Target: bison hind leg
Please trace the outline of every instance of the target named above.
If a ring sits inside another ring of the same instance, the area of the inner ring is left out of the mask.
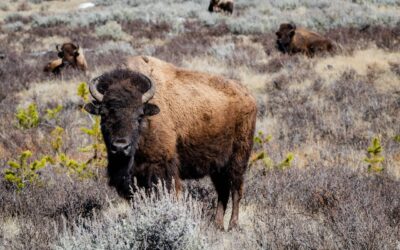
[[[228,201],[231,188],[231,183],[229,177],[225,174],[219,173],[215,173],[211,175],[211,177],[212,181],[216,190],[218,197],[218,202],[216,211],[215,216],[215,224],[218,229],[223,230],[224,230],[224,217],[227,206]]]

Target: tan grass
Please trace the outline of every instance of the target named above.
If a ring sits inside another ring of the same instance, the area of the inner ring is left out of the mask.
[[[345,71],[350,70],[355,70],[358,74],[366,76],[372,69],[385,72],[390,71],[390,62],[395,63],[400,63],[400,52],[388,52],[382,49],[379,49],[375,47],[372,47],[364,50],[355,51],[353,55],[337,55],[332,57],[328,57],[320,60],[316,59],[315,69],[318,75],[328,80],[328,82],[333,82],[329,79],[335,79]]]

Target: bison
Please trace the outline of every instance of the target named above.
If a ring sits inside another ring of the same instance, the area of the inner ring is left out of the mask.
[[[276,33],[277,39],[277,47],[281,52],[290,54],[299,53],[303,53],[310,57],[314,56],[318,52],[328,51],[329,52],[333,52],[334,46],[332,42],[328,39],[314,32],[308,30],[304,28],[296,28],[296,25],[291,23],[285,23],[281,24],[279,29]]]
[[[209,74],[186,70],[152,57],[137,56],[126,59],[125,67],[113,70],[94,79],[89,84],[89,89],[94,101],[85,104],[85,110],[92,114],[101,116],[101,129],[107,150],[109,185],[115,187],[121,196],[130,199],[134,177],[138,187],[149,189],[160,180],[165,181],[168,188],[174,184],[178,193],[181,188],[181,179],[195,179],[210,176],[218,196],[215,221],[218,228],[223,229],[223,220],[230,193],[232,197],[232,214],[229,225],[230,230],[238,224],[239,203],[242,196],[244,176],[252,148],[257,109],[255,100],[245,88],[237,82]]]
[[[51,72],[55,74],[56,75],[60,74],[61,70],[64,65],[62,59],[57,59],[50,62],[44,67],[43,71],[46,72]]]
[[[211,0],[210,3],[208,10],[210,12],[225,12],[231,14],[233,13],[234,1],[232,0]]]
[[[58,53],[58,57],[63,60],[63,65],[67,66],[68,65],[74,68],[84,71],[86,71],[88,67],[87,64],[86,60],[84,56],[83,51],[79,46],[72,43],[63,43],[60,49],[60,45],[57,45],[56,48]]]

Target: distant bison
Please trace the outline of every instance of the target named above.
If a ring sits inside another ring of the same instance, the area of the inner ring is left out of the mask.
[[[211,0],[208,10],[211,12],[226,12],[232,14],[233,12],[234,5],[234,1],[232,0]]]
[[[45,66],[43,71],[46,72],[51,72],[57,75],[60,74],[61,70],[61,69],[64,65],[62,59],[57,59],[50,62]]]
[[[72,43],[64,43],[62,46],[56,45],[57,50],[59,59],[54,60],[48,63],[44,68],[43,72],[51,72],[55,74],[60,74],[63,67],[67,66],[84,71],[88,69],[87,63],[82,50],[79,46]]]
[[[276,33],[277,39],[277,46],[280,51],[284,53],[292,54],[297,53],[303,53],[311,57],[315,55],[315,53],[324,51],[333,52],[334,46],[332,42],[328,39],[314,32],[308,30],[304,28],[296,28],[296,24],[292,24],[284,23],[286,24],[281,24],[279,29]]]
[[[83,51],[79,46],[72,43],[64,43],[61,47],[57,44],[56,48],[58,52],[58,57],[62,59],[63,63],[63,65],[72,67],[83,71],[86,71],[88,67],[87,64],[86,60],[84,56]]]
[[[125,64],[127,69],[117,69],[95,78],[88,86],[94,101],[84,106],[89,113],[101,116],[101,127],[108,154],[108,168],[109,184],[115,187],[121,196],[130,198],[134,176],[139,187],[150,188],[160,180],[164,180],[169,188],[173,183],[178,192],[181,188],[181,180],[210,176],[218,195],[218,205],[216,211],[216,225],[222,229],[224,216],[230,193],[232,194],[232,213],[229,228],[236,227],[238,220],[239,204],[242,194],[244,177],[253,143],[257,109],[255,100],[243,86],[236,82],[218,76],[182,69],[152,57],[137,56],[128,58]]]

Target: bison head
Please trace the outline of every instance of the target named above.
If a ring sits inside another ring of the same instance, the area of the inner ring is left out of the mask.
[[[79,44],[78,46],[72,43],[65,43],[61,46],[61,50],[59,45],[56,45],[56,48],[58,52],[58,57],[62,59],[65,64],[75,64],[76,62],[76,57],[80,56],[79,55]]]
[[[277,39],[277,47],[280,51],[284,53],[288,52],[288,48],[289,48],[295,34],[296,26],[295,24],[289,23],[284,23],[286,24],[281,24],[279,29],[276,33]]]
[[[82,51],[79,46],[72,43],[64,43],[61,47],[57,44],[56,48],[58,52],[58,57],[62,59],[64,65],[69,65],[73,67],[73,68],[77,68],[81,70],[86,71],[87,69],[87,63]]]
[[[107,149],[108,157],[108,172],[110,179],[110,185],[115,186],[120,194],[127,198],[130,194],[130,187],[132,183],[132,175],[134,164],[134,156],[138,146],[142,129],[146,127],[147,122],[146,117],[158,114],[160,111],[157,105],[147,103],[155,95],[155,86],[151,79],[140,73],[125,69],[117,69],[93,79],[89,85],[90,92],[95,101],[85,105],[85,110],[92,114],[101,116],[101,129]]]

